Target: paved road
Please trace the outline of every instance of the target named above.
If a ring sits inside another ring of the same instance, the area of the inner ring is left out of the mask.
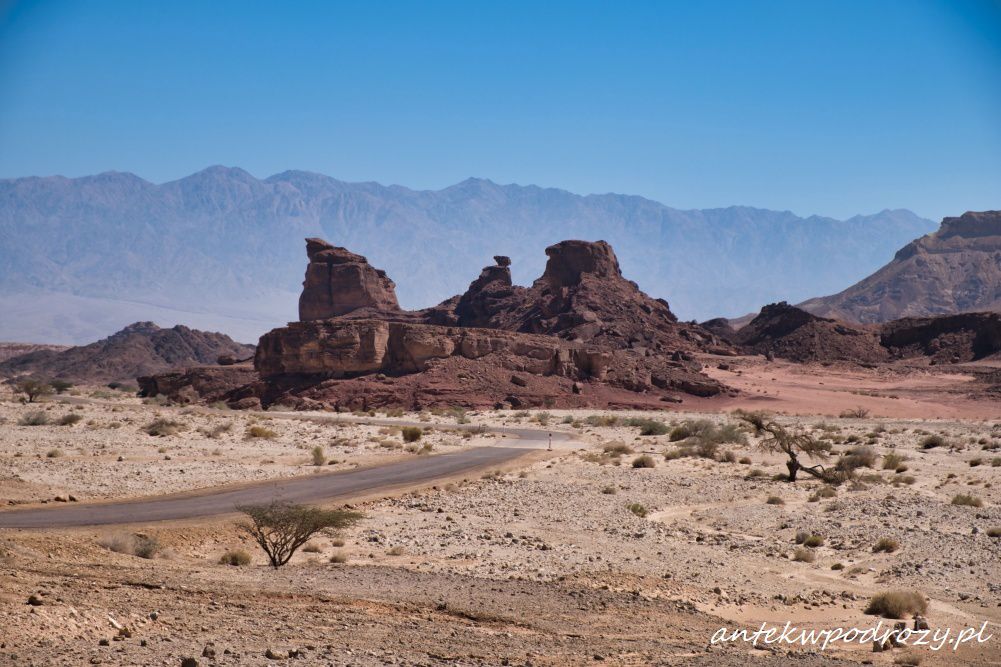
[[[274,499],[300,503],[327,501],[391,491],[401,486],[430,483],[474,469],[502,464],[525,454],[527,449],[546,448],[550,431],[513,428],[497,428],[492,431],[515,437],[510,446],[479,447],[449,454],[416,457],[409,460],[346,472],[322,473],[262,482],[236,487],[222,487],[183,495],[152,497],[104,503],[62,505],[50,507],[0,511],[0,528],[46,528],[135,523],[195,518],[230,513],[239,505],[267,503]],[[380,420],[357,420],[357,422],[406,425],[410,422]],[[571,440],[568,434],[553,432],[553,443]],[[452,428],[463,430],[470,427],[457,426]]]

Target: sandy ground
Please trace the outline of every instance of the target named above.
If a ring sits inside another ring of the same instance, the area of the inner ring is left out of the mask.
[[[341,534],[319,535],[284,568],[272,571],[232,516],[197,522],[57,531],[0,531],[0,664],[179,664],[187,656],[204,665],[275,665],[266,653],[300,664],[361,665],[902,664],[919,657],[922,665],[1001,664],[1001,538],[988,535],[1001,525],[1001,405],[969,402],[953,385],[963,377],[917,377],[817,368],[808,371],[751,363],[738,371],[715,370],[754,389],[724,407],[756,406],[799,415],[781,418],[786,425],[829,440],[836,452],[866,445],[877,456],[860,481],[821,494],[824,485],[807,477],[794,484],[771,479],[784,470],[781,457],[760,451],[754,438],[720,445],[715,459],[673,455],[679,445],[668,435],[644,436],[624,419],[646,415],[673,427],[692,420],[733,423],[728,413],[484,412],[462,417],[485,426],[533,425],[572,432],[581,449],[560,449],[510,469],[355,504],[366,518]],[[468,439],[433,426],[456,422],[457,415],[400,415],[427,423],[431,453],[407,452],[393,427],[317,423],[264,413],[212,413],[146,404],[125,395],[85,392],[72,402],[25,406],[8,399],[0,404],[0,504],[130,497],[314,472],[311,450],[319,444],[336,469],[487,445],[500,439],[481,435]],[[987,626],[991,640],[933,652],[926,647],[873,653],[870,645],[751,647],[743,643],[709,646],[716,629],[791,623],[808,628],[871,627],[879,620],[863,611],[874,592],[915,589],[930,599],[926,617],[934,630]],[[138,531],[162,546],[152,560],[110,549]],[[18,426],[26,414],[42,408],[55,421],[70,413],[83,417],[73,425]],[[151,437],[143,429],[159,417],[183,425],[175,435]],[[244,568],[218,564],[222,553],[244,548],[254,559]],[[824,538],[818,547],[797,546],[800,531]],[[880,537],[897,540],[893,553],[873,553]],[[859,405],[872,411],[865,419],[835,416]],[[958,493],[975,497],[981,507],[952,504]],[[274,437],[247,437],[253,425],[270,429]],[[656,466],[635,469],[631,462],[645,453]],[[939,434],[944,445],[923,450],[921,441]],[[812,555],[812,562],[794,560],[797,548]],[[885,455],[901,458],[885,470]]]

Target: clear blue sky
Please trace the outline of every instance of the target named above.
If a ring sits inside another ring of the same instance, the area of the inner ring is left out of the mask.
[[[160,183],[214,164],[241,166],[260,178],[292,168],[322,172],[347,181],[370,180],[436,189],[470,177],[565,188],[578,193],[613,192],[639,194],[682,208],[748,205],[838,216],[904,207],[933,218],[970,209],[1001,208],[1001,1],[853,0],[777,2],[229,2],[56,1],[7,3],[0,12],[0,177],[130,171]]]

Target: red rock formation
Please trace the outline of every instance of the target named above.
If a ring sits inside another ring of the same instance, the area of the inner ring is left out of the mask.
[[[237,395],[248,385],[257,382],[258,377],[253,367],[246,365],[221,366],[202,366],[137,378],[141,396],[146,397],[162,396],[178,403],[212,403],[222,401],[235,401],[250,394]],[[248,403],[244,403],[240,407],[260,407],[260,401],[255,399]]]
[[[310,238],[306,240],[309,259],[299,303],[299,316],[302,321],[325,319],[345,315],[362,309],[390,313],[400,311],[395,292],[395,285],[384,272],[369,265],[366,258],[330,244],[321,239]]]

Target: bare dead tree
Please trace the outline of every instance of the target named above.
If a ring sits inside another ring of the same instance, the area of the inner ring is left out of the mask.
[[[277,568],[286,564],[297,550],[316,534],[327,529],[336,530],[348,527],[362,518],[360,513],[341,509],[327,510],[315,507],[299,505],[275,501],[269,504],[243,506],[236,508],[248,516],[251,521],[239,525],[241,529],[252,536],[268,557],[272,567]]]
[[[800,457],[825,460],[830,456],[831,443],[802,432],[792,432],[763,413],[738,411],[737,416],[741,421],[750,426],[755,435],[761,438],[759,445],[764,451],[783,454],[787,457],[788,481],[795,483],[799,470],[830,484],[840,484],[851,478],[852,470],[843,466],[826,469],[822,464],[806,465],[800,462]]]

